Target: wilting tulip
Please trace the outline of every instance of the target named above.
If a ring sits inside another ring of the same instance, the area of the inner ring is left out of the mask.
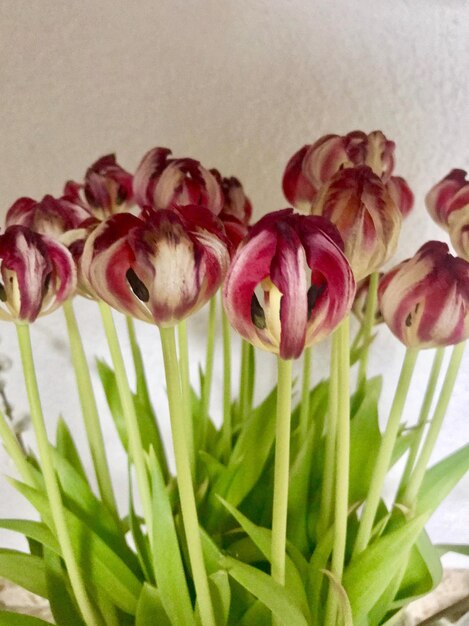
[[[426,206],[431,216],[439,225],[448,230],[450,218],[453,212],[459,210],[465,206],[469,205],[469,181],[466,181],[466,171],[459,169],[453,169],[450,173],[433,187],[428,193],[425,199]]]
[[[402,219],[401,214],[382,181],[366,166],[342,169],[323,188],[312,208],[313,215],[321,215],[335,224],[344,241],[345,253],[350,262],[357,282],[378,269],[392,256],[396,248]]]
[[[322,137],[313,144],[305,146],[291,157],[286,167],[283,179],[283,187],[284,193],[289,202],[299,209],[304,210],[313,202],[319,189],[333,177],[340,169],[365,165],[369,167],[386,183],[391,175],[394,165],[394,154],[395,144],[387,139],[381,131],[374,131],[368,134],[361,131],[354,131],[344,136],[334,135],[327,135]]]
[[[133,203],[132,184],[132,176],[119,165],[114,154],[110,154],[100,158],[88,168],[83,185],[70,181],[65,185],[64,196],[88,209],[96,219],[102,220],[111,215],[129,210]]]
[[[136,202],[143,208],[166,209],[174,206],[197,205],[207,209],[217,216],[223,208],[223,194],[216,177],[202,166],[198,161],[189,158],[169,159],[171,151],[165,148],[154,148],[144,156],[135,173],[133,181],[133,190]]]
[[[399,264],[384,276],[380,282],[378,291],[380,308],[386,323],[394,334],[408,347],[417,348],[429,348],[459,343],[469,336],[469,263],[462,259],[449,254],[447,245],[441,242],[431,241],[422,246],[414,257]]]
[[[324,338],[336,327],[349,311],[352,304],[355,288],[354,278],[350,266],[341,249],[342,243],[335,227],[323,218],[295,214],[291,208],[268,214],[252,227],[248,235],[237,251],[225,281],[224,296],[225,309],[232,325],[244,338],[256,346],[280,355],[284,359],[298,358],[305,347]]]
[[[145,211],[143,219],[127,214],[117,214],[98,226],[86,240],[81,261],[83,276],[97,296],[118,310],[148,322],[153,322],[162,326],[172,326],[202,307],[214,294],[221,284],[229,263],[228,243],[219,220],[208,210],[190,205],[173,210]]]
[[[252,205],[245,193],[241,182],[235,177],[222,177],[220,173],[215,169],[209,170],[216,178],[222,190],[223,196],[223,207],[219,218],[223,220],[232,216],[247,226],[252,216]]]
[[[362,324],[365,318],[369,294],[370,276],[368,276],[357,284],[356,294],[353,303],[352,312]],[[374,317],[374,324],[379,324],[383,322],[383,318],[381,312],[377,302]]]
[[[0,319],[26,323],[32,323],[38,316],[52,312],[74,293],[76,282],[75,266],[70,252],[61,244],[48,237],[36,233],[24,226],[12,225],[0,237],[0,271],[1,275],[0,292]]]
[[[449,233],[452,244],[458,255],[469,262],[469,201],[468,204],[463,207],[459,210],[453,212],[450,217],[449,224]]]
[[[27,227],[36,232],[55,238],[59,238],[63,233],[76,228],[84,221],[90,217],[90,213],[80,205],[64,197],[57,199],[47,194],[42,200],[38,202],[30,198],[24,197],[19,199],[11,206],[6,215],[6,226],[17,225],[22,225]]]
[[[386,188],[391,198],[398,208],[403,218],[407,217],[413,208],[414,202],[414,195],[407,182],[401,177],[391,176],[386,184]]]

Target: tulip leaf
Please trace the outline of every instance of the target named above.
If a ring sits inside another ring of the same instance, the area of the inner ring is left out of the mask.
[[[93,527],[83,521],[68,509],[64,509],[65,518],[78,563],[86,579],[92,585],[100,588],[107,593],[114,604],[125,612],[134,615],[142,584],[125,562],[107,545],[99,535],[95,533]],[[30,501],[40,514],[46,524],[52,526],[52,519],[48,501],[46,495],[27,485],[13,479],[9,479],[10,483],[25,497]]]
[[[172,623],[191,626],[194,622],[192,606],[190,598],[173,515],[167,491],[164,483],[163,476],[153,449],[150,449],[149,460],[149,465],[152,487],[154,523],[153,548],[154,557],[153,566],[162,604]]]
[[[429,469],[426,473],[418,496],[416,510],[418,514],[433,512],[452,490],[469,469],[469,444],[467,444]]]
[[[223,504],[235,519],[268,561],[270,562],[271,558],[271,549],[272,533],[270,529],[260,527],[253,523],[235,508],[228,503],[222,500]],[[286,584],[285,588],[291,595],[305,616],[309,617],[309,608],[305,590],[301,577],[289,556],[286,556]]]
[[[41,597],[47,598],[47,589],[45,573],[45,567],[42,558],[19,551],[6,549],[0,549],[0,576]]]
[[[339,616],[339,624],[346,626],[353,626],[352,612],[349,600],[346,591],[337,578],[328,570],[324,570],[323,573],[328,578],[331,589],[337,600]]]
[[[61,416],[57,423],[56,442],[56,448],[60,456],[68,461],[70,464],[81,477],[81,478],[88,483],[88,478],[72,436],[66,423]]]
[[[13,519],[0,519],[0,528],[19,533],[32,540],[44,546],[51,548],[54,552],[59,553],[60,549],[58,542],[48,527],[41,522],[27,520]]]
[[[421,532],[428,516],[422,515],[388,534],[381,537],[372,544],[352,562],[347,566],[343,579],[343,585],[348,595],[354,619],[354,625],[359,626],[364,623],[367,615],[382,595],[408,558],[411,549]],[[367,593],[362,593],[365,588]]]
[[[239,626],[264,626],[270,623],[271,619],[271,613],[269,609],[260,601],[256,601],[244,614],[240,622],[239,621]]]
[[[441,556],[449,552],[451,552],[469,557],[469,545],[465,544],[438,544],[435,546],[438,550],[440,555]]]
[[[224,570],[220,570],[211,574],[208,579],[215,619],[217,626],[226,626],[229,614],[231,602],[231,592],[228,573]],[[196,626],[203,626],[200,615],[199,605],[196,603],[195,620]]]
[[[97,369],[111,414],[113,418],[116,429],[122,444],[128,456],[129,455],[128,436],[119,395],[114,371],[104,360],[96,359]]]
[[[146,581],[154,583],[154,577],[152,567],[148,537],[144,534],[141,528],[142,521],[137,515],[135,511],[133,500],[132,480],[130,474],[130,466],[129,469],[129,477],[128,481],[129,489],[129,513],[128,517],[130,530],[137,552],[137,556]]]
[[[170,626],[174,623],[169,618],[163,606],[160,590],[146,583],[145,582],[138,602],[135,622],[135,626],[147,626],[150,624],[156,624],[159,626]]]
[[[0,626],[51,626],[51,623],[36,617],[1,610],[0,613]]]
[[[230,557],[224,557],[223,563],[230,576],[264,604],[280,622],[293,626],[307,626],[308,623],[300,608],[291,593],[284,587],[273,580],[271,576],[254,567],[240,562]]]
[[[67,624],[67,626],[85,626],[70,592],[70,587],[67,575],[62,567],[61,559],[57,554],[48,549],[44,550],[44,558],[47,588],[47,597],[49,601],[52,613],[57,624]]]

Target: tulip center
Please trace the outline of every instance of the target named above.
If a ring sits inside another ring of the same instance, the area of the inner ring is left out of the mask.
[[[137,297],[137,298],[143,302],[149,302],[150,296],[148,289],[141,279],[140,279],[132,268],[129,268],[126,273],[126,278],[133,292]]]

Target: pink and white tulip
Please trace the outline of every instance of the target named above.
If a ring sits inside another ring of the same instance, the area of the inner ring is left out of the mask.
[[[401,177],[391,176],[386,184],[387,191],[398,208],[403,218],[407,217],[410,213],[414,204],[414,195],[407,182]]]
[[[201,308],[215,293],[220,286],[229,265],[228,242],[218,219],[206,209],[190,205],[171,210],[145,211],[142,218],[127,214],[118,214],[109,218],[97,227],[86,240],[81,260],[81,267],[88,289],[115,309],[143,320],[162,326],[172,326]]]
[[[430,348],[455,344],[469,338],[469,263],[462,259],[451,255],[445,242],[430,241],[423,245],[413,257],[399,264],[381,279],[378,290],[380,309],[386,323],[394,334],[407,346],[413,348]]]
[[[17,323],[33,323],[38,316],[50,313],[56,309],[66,300],[74,294],[76,283],[75,266],[70,252],[61,244],[51,238],[36,233],[24,226],[14,225],[7,228],[0,238],[0,272],[1,276],[0,291],[0,319],[13,321]]]
[[[174,206],[197,205],[205,208],[217,215],[221,212],[224,202],[222,190],[215,176],[197,161],[189,158],[173,159],[168,158],[171,152],[168,148],[154,148],[144,156],[135,173],[133,181],[133,190],[136,202],[142,208],[150,207],[154,209],[168,209]]]
[[[355,291],[355,284],[351,268],[341,248],[342,243],[336,228],[324,218],[295,214],[291,208],[268,214],[253,226],[234,257],[225,282],[224,291],[224,304],[230,323],[245,339],[256,346],[277,354],[284,359],[293,359],[299,357],[304,348],[326,337],[348,313],[352,304]]]
[[[381,267],[394,253],[396,248],[402,220],[401,212],[392,199],[390,194],[379,177],[367,166],[342,169],[323,187],[311,210],[314,215],[320,215],[330,220],[337,228],[344,242],[345,253],[353,269],[356,280],[361,280]]]

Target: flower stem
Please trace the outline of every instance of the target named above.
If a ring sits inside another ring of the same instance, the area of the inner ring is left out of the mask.
[[[249,403],[249,382],[251,373],[250,372],[250,344],[242,338],[241,347],[240,381],[239,398],[239,420],[242,422],[247,419],[250,410]]]
[[[348,514],[349,478],[350,450],[350,356],[349,317],[347,316],[334,333],[333,340],[336,344],[338,389],[338,411],[336,443],[336,456],[335,461],[336,469],[335,494],[334,539],[332,558],[331,571],[337,582],[341,582],[344,567]],[[337,598],[330,584],[326,608],[326,624],[335,622],[337,610]]]
[[[130,453],[135,469],[138,487],[150,544],[152,543],[153,534],[152,530],[153,526],[152,504],[149,480],[145,462],[145,455],[140,433],[134,402],[130,388],[115,326],[110,308],[103,301],[99,305],[105,332],[113,363],[118,391],[128,436]]]
[[[444,356],[444,348],[438,348],[435,352],[434,359],[425,394],[421,409],[416,426],[415,438],[410,447],[409,453],[401,479],[398,494],[402,494],[408,482],[416,460],[423,436],[428,417],[433,400]]]
[[[402,498],[402,502],[406,507],[411,508],[415,507],[415,502],[423,480],[430,458],[435,446],[446,412],[454,387],[464,351],[465,343],[462,342],[453,348],[451,357],[440,394],[427,435],[424,441],[421,451]]]
[[[231,452],[233,430],[232,426],[231,403],[231,331],[229,322],[222,303],[222,329],[223,351],[223,414],[222,435],[223,447],[225,458],[228,462]]]
[[[353,552],[353,557],[358,556],[367,546],[370,539],[377,510],[379,505],[382,487],[391,462],[392,455],[398,433],[400,422],[406,399],[418,353],[417,349],[407,348],[399,379],[385,431],[383,435],[374,468],[371,481],[363,511]]]
[[[181,388],[183,400],[183,405],[185,412],[186,436],[192,478],[194,479],[196,463],[195,458],[195,447],[193,421],[191,406],[191,395],[189,371],[189,355],[188,350],[187,327],[186,321],[182,320],[178,325],[178,336],[179,362],[181,382]]]
[[[363,324],[363,345],[364,345],[359,364],[358,379],[358,387],[362,384],[366,378],[366,373],[368,361],[371,334],[375,320],[377,301],[377,294],[379,278],[379,272],[373,272],[370,276],[365,316]]]
[[[291,409],[292,360],[284,360],[278,357],[278,377],[276,423],[275,463],[274,470],[273,507],[271,561],[271,573],[273,580],[284,586],[285,580],[286,538],[288,503],[289,469],[290,445]]]
[[[68,530],[58,481],[53,464],[50,444],[48,439],[39,394],[32,352],[28,325],[17,324],[16,326],[27,393],[30,407],[32,423],[34,428],[47,496],[54,527],[77,603],[85,621],[90,626],[100,626],[104,623],[89,599],[84,581],[76,560],[71,539]]]
[[[215,332],[217,304],[215,295],[210,301],[209,306],[209,313],[207,335],[206,359],[203,385],[201,393],[201,414],[203,433],[201,444],[204,445],[207,427],[207,421],[209,417],[209,407],[213,373],[214,352],[215,344]]]
[[[87,436],[100,495],[108,510],[118,519],[117,507],[114,495],[99,418],[97,407],[88,366],[71,300],[68,300],[63,306],[71,349],[71,354],[78,390],[84,424]]]
[[[201,619],[203,626],[215,626],[215,620],[204,561],[194,493],[190,468],[188,443],[186,435],[185,412],[181,391],[180,378],[175,341],[174,328],[160,328],[168,396],[173,444],[175,457],[181,509],[193,578],[200,610]]]
[[[323,468],[323,474],[317,535],[321,537],[325,534],[331,523],[332,515],[332,505],[334,490],[335,462],[336,440],[338,416],[338,397],[339,391],[338,368],[338,362],[339,358],[336,341],[332,340],[331,345],[331,357],[329,386],[327,420],[325,450],[325,458]]]
[[[312,350],[310,346],[304,350],[303,357],[303,370],[301,400],[300,404],[299,429],[300,437],[301,441],[305,441],[308,432],[310,412],[310,396],[311,374]]]

